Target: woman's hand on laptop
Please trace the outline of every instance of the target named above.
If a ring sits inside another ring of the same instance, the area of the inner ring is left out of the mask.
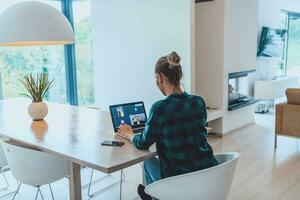
[[[134,134],[132,127],[126,124],[125,125],[121,125],[119,126],[117,134],[121,137],[128,140],[132,142],[132,141]]]

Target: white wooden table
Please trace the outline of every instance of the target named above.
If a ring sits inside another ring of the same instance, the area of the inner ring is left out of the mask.
[[[142,151],[137,149],[130,143],[115,135],[112,125],[109,113],[103,112],[98,110],[78,107],[68,105],[52,103],[47,103],[50,111],[44,121],[39,121],[33,122],[27,113],[27,108],[30,102],[24,99],[13,99],[0,101],[0,136],[18,143],[29,145],[42,151],[64,158],[69,161],[69,166],[70,200],[82,200],[81,190],[80,169],[81,165],[98,170],[107,174],[115,172],[156,156],[156,149],[151,147],[149,151]],[[121,147],[115,147],[101,146],[101,142],[105,140],[115,140],[124,141],[125,145]]]

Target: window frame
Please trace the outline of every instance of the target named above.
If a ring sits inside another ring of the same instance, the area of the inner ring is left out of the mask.
[[[298,13],[286,10],[284,10],[280,11],[286,15],[285,29],[287,30],[287,36],[285,44],[284,55],[284,76],[288,75],[287,74],[288,62],[289,40],[290,23],[291,18],[294,17],[299,17],[300,19],[300,13]]]
[[[69,44],[71,45],[66,45],[64,46],[65,66],[66,80],[67,102],[72,105],[78,106],[78,98],[77,77],[77,73],[76,75],[77,70],[76,65],[76,61],[75,44]],[[73,7],[73,0],[61,0],[61,4],[62,12],[66,17],[69,21],[74,31]]]

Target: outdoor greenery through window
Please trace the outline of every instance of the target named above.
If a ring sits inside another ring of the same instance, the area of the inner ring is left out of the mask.
[[[66,102],[66,87],[65,68],[65,64],[63,50],[63,46],[54,46],[50,47],[0,47],[0,64],[1,78],[2,92],[3,98],[12,98],[19,97],[21,93],[24,93],[25,91],[24,87],[20,84],[19,79],[25,75],[31,73],[44,72],[48,74],[50,79],[55,78],[55,82],[54,86],[49,93],[47,97],[47,100],[59,102]],[[0,7],[1,11],[14,3],[21,2],[21,0],[0,0]],[[59,1],[43,0],[39,0],[50,5],[60,10],[61,6]]]
[[[49,75],[49,79],[55,79],[53,88],[49,91],[46,100],[63,103],[67,103],[67,90],[65,66],[64,46],[52,46],[48,47],[0,47],[0,62],[1,82],[0,86],[1,96],[4,98],[14,98],[18,97],[25,92],[24,87],[20,84],[19,79],[29,73],[45,72]],[[86,0],[87,1],[74,1],[73,4],[74,28],[76,41],[75,46],[77,77],[77,83],[78,99],[79,105],[90,105],[94,104],[94,89],[93,72],[92,53],[91,24],[91,2]],[[25,0],[0,0],[0,11],[15,3],[20,2]],[[38,0],[61,10],[61,2],[58,0]]]
[[[78,99],[79,105],[93,105],[95,101],[94,96],[94,77],[93,72],[92,41],[92,37],[91,8],[91,1],[73,1],[73,10],[74,24],[76,43],[75,47],[76,55],[77,80],[78,90]]]
[[[286,57],[286,51],[284,51],[281,58],[280,58],[278,66],[279,66],[279,67],[276,72],[276,75],[279,76],[284,76],[285,74]],[[280,23],[280,28],[286,30],[287,30],[288,26],[287,28],[288,23],[287,18],[287,14],[286,12],[282,12],[281,14]],[[285,41],[285,48],[286,50],[287,41]]]
[[[283,11],[282,14],[282,23],[284,27],[282,27],[288,30],[288,36],[286,46],[285,55],[286,53],[284,66],[283,70],[283,74],[286,75],[300,76],[300,61],[299,57],[300,47],[300,14]]]

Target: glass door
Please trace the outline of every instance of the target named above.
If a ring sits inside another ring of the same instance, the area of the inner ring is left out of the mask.
[[[288,25],[287,23],[288,31],[288,41],[287,46],[286,71],[286,75],[297,76],[300,78],[300,59],[299,55],[300,49],[300,14],[292,13],[288,13]]]

